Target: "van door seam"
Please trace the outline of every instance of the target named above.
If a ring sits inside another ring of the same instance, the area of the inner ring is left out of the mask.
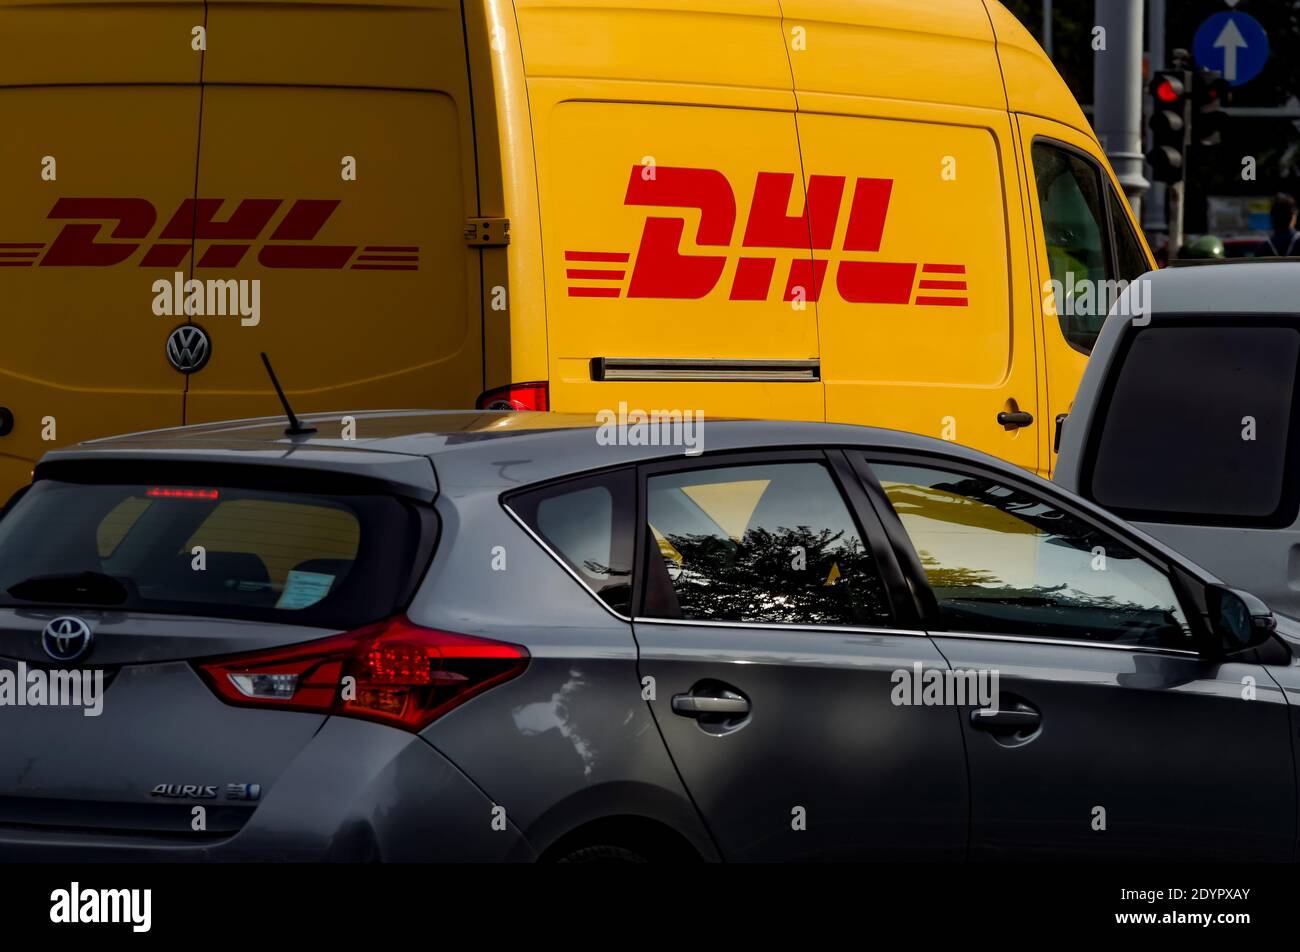
[[[800,182],[804,197],[805,223],[807,231],[810,272],[815,287],[817,282],[811,225],[811,210],[809,206],[807,176],[804,160],[801,136],[798,123],[799,105],[797,88],[789,46],[786,40],[786,22],[781,0],[775,0],[778,12],[782,44],[789,71],[793,105],[792,122],[794,127],[795,141],[800,168]],[[827,421],[827,382],[820,368],[822,345],[819,308],[820,294],[814,294],[812,303],[816,334],[820,384],[822,392],[822,421]]]
[[[200,170],[202,158],[202,132],[205,98],[204,75],[208,18],[208,0],[203,0],[203,20],[204,42],[200,54],[198,85],[198,106],[196,146],[194,168],[191,232],[191,243],[189,259],[189,279],[194,280],[195,260],[197,253],[197,226]],[[182,394],[182,426],[188,422],[188,398],[190,387],[190,375],[185,373]],[[193,320],[187,309],[186,324],[192,326]]]
[[[511,0],[511,9],[515,19],[516,37],[519,49],[521,78],[523,82],[524,103],[528,111],[530,143],[534,169],[534,189],[536,193],[538,216],[538,239],[543,260],[540,269],[542,286],[541,311],[545,330],[543,336],[548,385],[548,406],[553,405],[553,391],[549,386],[551,374],[547,282],[547,270],[545,266],[546,244],[546,233],[543,227],[543,211],[538,162],[536,128],[531,106],[531,93],[523,47],[523,34],[520,26],[516,3]],[[512,360],[509,384],[514,381],[515,372]],[[508,342],[514,337],[512,328],[510,335],[506,338]]]
[[[470,46],[464,0],[461,0],[460,7],[466,71],[467,90],[471,131],[471,142],[473,158],[474,188],[474,206],[476,215],[482,217],[482,204],[479,149],[478,150],[476,111],[473,87],[473,74],[470,58]],[[477,250],[479,270],[480,354],[480,391],[487,390],[487,353],[486,326],[487,316],[485,302],[486,279],[483,248]]]

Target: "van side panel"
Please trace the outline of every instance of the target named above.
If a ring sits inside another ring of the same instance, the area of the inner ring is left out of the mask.
[[[820,246],[814,236],[814,257],[826,262],[825,285],[817,308],[828,420],[879,425],[955,440],[1036,470],[1039,462],[1036,324],[1039,305],[1033,290],[1014,140],[989,20],[982,2],[915,3],[890,0],[869,6],[836,0],[783,0],[786,34],[806,30],[806,50],[791,44],[803,165],[810,191],[818,177],[843,176],[852,197],[836,222],[823,222],[828,237]],[[1019,429],[1008,429],[997,421],[1003,411],[1030,413],[1035,423]]]
[[[258,355],[266,351],[299,412],[386,406],[470,406],[483,383],[479,251],[465,244],[464,221],[478,212],[464,32],[457,0],[415,0],[360,7],[343,3],[211,2],[197,196],[221,203],[198,211],[194,277],[260,281],[260,316],[196,316],[213,341],[211,362],[189,380],[187,423],[273,411],[276,402]],[[241,255],[225,243],[239,215],[260,238]]]
[[[1095,138],[1089,122],[1053,64],[1041,47],[1021,22],[997,0],[985,0],[997,39],[997,50],[1005,81],[1008,106],[1011,112],[1037,115],[1062,123]]]
[[[112,433],[181,424],[184,382],[163,357],[166,338],[178,321],[152,313],[152,274],[138,266],[149,240],[192,192],[198,133],[200,56],[190,48],[190,28],[203,20],[203,4],[172,2],[65,4],[27,4],[0,0],[0,221],[0,277],[3,330],[0,342],[0,406],[13,413],[13,431],[0,436],[0,499],[28,481],[34,460],[53,447]]]
[[[883,118],[892,108],[860,101],[838,107],[877,116],[813,113],[828,104],[804,95],[798,125],[808,175],[845,175],[864,199],[853,202],[837,224],[829,247],[814,253],[828,261],[824,291],[818,309],[828,421],[877,424],[948,439],[992,453],[1032,470],[1038,465],[1034,426],[1007,430],[997,421],[1000,412],[1016,410],[1038,416],[1033,299],[1009,122],[1004,112],[909,107],[908,117]],[[872,228],[869,242],[861,240],[864,227]]]
[[[561,410],[600,410],[626,401],[632,408],[702,410],[709,414],[821,419],[825,410],[817,370],[815,295],[788,62],[776,3],[731,4],[666,0],[636,8],[518,0],[538,160],[546,271],[552,407]],[[599,380],[592,360],[657,362],[658,367],[619,370],[623,378]],[[775,379],[757,380],[742,360],[780,361]],[[680,360],[703,362],[683,371]]]
[[[980,0],[807,0],[781,0],[791,51],[790,59],[798,93],[817,92],[1006,109],[1006,100],[993,48],[990,22]]]

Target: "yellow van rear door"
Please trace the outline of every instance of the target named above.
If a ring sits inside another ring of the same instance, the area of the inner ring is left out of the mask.
[[[0,223],[0,408],[0,434],[12,416],[12,430],[0,437],[0,500],[28,480],[33,461],[55,446],[116,433],[181,424],[184,378],[169,366],[164,352],[176,319],[153,312],[155,271],[146,260],[168,218],[192,194],[198,133],[200,54],[191,48],[191,27],[202,23],[203,4],[161,2],[32,5],[0,0]]]
[[[212,337],[212,357],[205,368],[189,377],[186,422],[279,412],[258,353],[267,352],[297,411],[351,410],[382,407],[470,406],[483,387],[479,250],[466,244],[465,226],[477,209],[472,126],[460,5],[452,0],[422,0],[393,5],[211,3],[196,216],[195,277],[218,306],[193,317]]]
[[[552,407],[561,410],[615,409],[624,400],[634,409],[685,409],[715,414],[821,420],[823,411],[808,235],[789,71],[776,2],[739,5],[711,0],[660,0],[643,8],[526,0],[518,4],[535,134],[544,246]]]

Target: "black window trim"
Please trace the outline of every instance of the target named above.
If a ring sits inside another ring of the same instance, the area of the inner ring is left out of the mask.
[[[1278,505],[1273,512],[1261,517],[1231,516],[1114,507],[1097,500],[1093,487],[1093,477],[1103,431],[1112,404],[1120,373],[1138,336],[1149,328],[1204,327],[1229,329],[1235,327],[1286,327],[1300,332],[1300,313],[1271,312],[1254,314],[1229,315],[1198,312],[1179,313],[1174,317],[1155,312],[1142,327],[1128,323],[1113,352],[1091,413],[1079,470],[1079,494],[1089,501],[1104,508],[1125,520],[1161,524],[1179,524],[1234,528],[1279,529],[1292,527],[1300,513],[1300,427],[1300,372],[1296,373],[1282,482],[1283,489]]]
[[[724,451],[688,457],[642,463],[637,466],[637,504],[633,602],[635,623],[776,629],[818,632],[876,632],[885,631],[924,636],[917,618],[913,618],[907,602],[899,603],[900,594],[908,590],[884,529],[871,506],[862,504],[866,501],[840,448],[832,446],[799,446],[761,450]],[[739,622],[665,618],[646,614],[645,606],[645,585],[649,539],[646,485],[650,477],[668,473],[783,462],[817,462],[825,466],[864,542],[870,549],[883,585],[890,616],[887,624],[867,626],[769,622]]]
[[[1103,518],[1078,506],[1051,483],[1039,483],[965,460],[927,451],[892,451],[858,447],[851,456],[856,471],[881,509],[880,517],[886,532],[900,552],[899,560],[907,571],[910,584],[918,596],[918,605],[926,632],[934,636],[983,637],[1055,645],[1069,645],[1126,650],[1143,650],[1187,655],[1199,652],[1156,646],[1142,646],[1097,642],[1080,642],[1064,639],[956,631],[947,627],[939,612],[937,598],[931,588],[913,544],[872,468],[875,463],[931,467],[1005,482],[1024,492],[1041,497],[1075,518],[1104,528],[1166,576],[1192,631],[1194,645],[1208,645],[1213,643],[1205,605],[1199,589],[1202,580],[1133,534],[1121,523]]]
[[[1098,190],[1105,222],[1103,238],[1106,244],[1105,250],[1110,280],[1119,280],[1118,253],[1115,244],[1115,235],[1108,196],[1114,187],[1102,166],[1092,155],[1079,147],[1047,135],[1037,134],[1030,139],[1030,166],[1031,178],[1034,185],[1033,196],[1044,241],[1043,252],[1046,253],[1046,223],[1037,186],[1036,170],[1033,164],[1033,147],[1041,142],[1059,150],[1071,153],[1082,160],[1091,168],[1099,186]],[[1056,329],[1069,348],[1090,357],[1093,348],[1085,350],[1066,337],[1061,327],[1058,314]]]

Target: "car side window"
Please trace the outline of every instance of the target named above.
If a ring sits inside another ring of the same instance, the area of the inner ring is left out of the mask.
[[[648,615],[693,620],[818,625],[883,626],[891,619],[886,592],[874,559],[827,466],[819,462],[792,461],[669,472],[647,477],[647,530],[653,542],[647,571],[665,573],[668,582],[657,586],[662,595],[646,606]],[[647,587],[655,592],[657,580],[647,579]]]
[[[606,605],[619,614],[630,615],[635,490],[635,473],[628,469],[568,481],[511,497],[506,503],[586,584]]]
[[[1090,353],[1106,317],[1106,309],[1096,306],[1096,291],[1111,275],[1102,175],[1099,167],[1079,153],[1037,140],[1031,148],[1047,259],[1051,276],[1058,320],[1066,340],[1077,349]]]
[[[870,464],[911,540],[937,602],[944,627],[953,631],[1195,650],[1192,633],[1168,577],[1107,531],[1061,509],[1014,484],[994,478],[924,466],[880,462]]]

